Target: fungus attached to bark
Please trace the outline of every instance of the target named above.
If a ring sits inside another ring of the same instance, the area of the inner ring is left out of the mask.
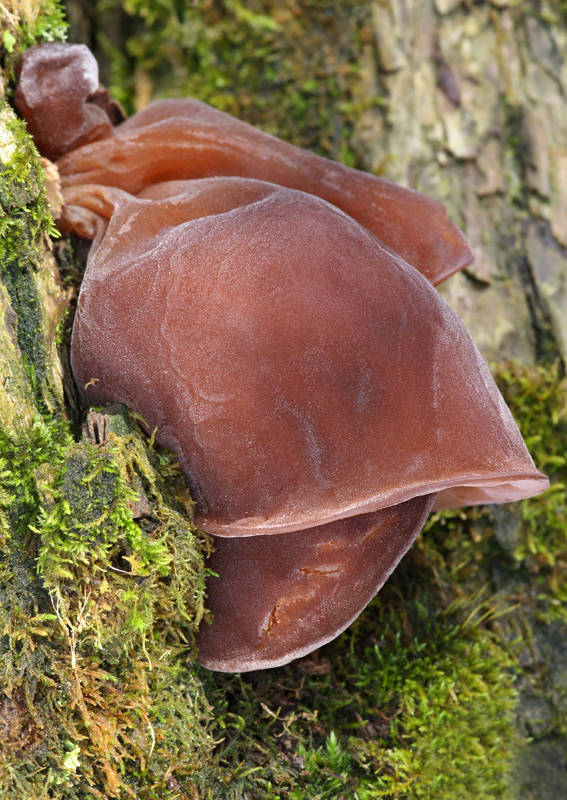
[[[113,126],[124,119],[121,109],[98,84],[98,66],[94,57],[86,46],[53,43],[30,48],[19,61],[18,68],[18,83],[15,100],[18,109],[27,122],[28,128],[41,154],[53,161],[73,148],[113,135]]]
[[[172,101],[151,106],[100,140],[71,151],[60,160],[66,206],[59,226],[94,239],[78,302],[72,341],[72,368],[85,403],[122,402],[140,413],[161,443],[176,451],[197,503],[196,522],[215,537],[216,551],[210,564],[220,577],[209,580],[209,601],[215,620],[200,633],[200,662],[213,669],[236,671],[283,664],[330,640],[346,627],[372,597],[413,542],[431,508],[513,500],[543,491],[548,481],[535,468],[519,432],[482,359],[459,320],[430,284],[462,266],[469,258],[468,246],[437,203],[378,179],[312,156],[192,101]]]
[[[43,155],[57,159],[63,186],[100,184],[117,187],[135,195],[148,186],[164,181],[219,176],[240,176],[263,180],[315,194],[334,204],[375,233],[382,241],[436,284],[473,260],[468,242],[459,229],[447,219],[442,203],[378,177],[344,166],[284,142],[194,99],[159,100],[113,129],[108,120],[117,121],[116,110],[107,100],[100,109],[92,99],[108,96],[99,86],[95,60],[85,46],[52,44],[30,48],[21,59],[16,104]]]

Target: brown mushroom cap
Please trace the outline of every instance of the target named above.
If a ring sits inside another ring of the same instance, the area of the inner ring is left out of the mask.
[[[296,531],[398,504],[417,496],[439,492],[439,505],[512,500],[544,490],[548,480],[535,469],[517,428],[473,342],[454,313],[423,276],[383,246],[368,230],[320,198],[266,183],[236,178],[218,178],[173,185],[173,196],[133,199],[120,192],[104,237],[92,252],[79,299],[72,340],[72,369],[88,403],[120,401],[141,413],[160,441],[178,453],[198,505],[197,521],[208,532],[223,536],[245,536]],[[168,194],[165,188],[147,191]]]
[[[209,579],[207,606],[213,613],[213,624],[201,626],[198,641],[200,663],[209,669],[232,672],[280,666],[306,654],[328,642],[345,630],[379,590],[413,542],[424,523],[433,503],[434,495],[415,498],[393,507],[299,532],[276,536],[259,536],[240,538],[215,538],[216,549],[207,565],[221,577]]]
[[[76,150],[63,157],[58,164],[64,186],[75,184],[102,184],[119,188],[134,194],[153,184],[174,179],[190,179],[217,176],[240,176],[263,180],[317,195],[340,208],[378,236],[381,241],[418,269],[435,284],[472,261],[472,253],[462,232],[447,219],[444,207],[439,202],[379,177],[349,168],[277,139],[196,100],[158,100],[116,128],[114,137]]]
[[[116,107],[99,86],[97,61],[85,45],[50,43],[29,48],[20,59],[18,66],[18,82],[15,98],[16,107],[23,117],[39,151],[53,161],[69,150],[111,135],[113,130],[113,112]]]

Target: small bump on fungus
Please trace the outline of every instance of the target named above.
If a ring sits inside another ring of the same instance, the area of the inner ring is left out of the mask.
[[[305,654],[338,635],[371,599],[416,538],[431,508],[514,500],[544,491],[548,480],[536,470],[514,421],[477,350],[457,316],[431,286],[471,261],[470,248],[439,203],[379,178],[343,167],[273,138],[194,100],[159,101],[115,127],[90,114],[88,99],[99,87],[90,59],[85,70],[60,46],[47,45],[23,55],[17,104],[44,154],[54,153],[57,140],[65,204],[58,226],[93,240],[74,321],[71,356],[74,375],[85,403],[123,402],[140,413],[161,443],[176,451],[197,503],[197,524],[214,536],[216,549],[209,564],[218,575],[207,583],[213,623],[200,629],[200,662],[214,670],[240,671],[280,665]],[[67,120],[52,133],[46,109],[60,107],[68,103]],[[68,63],[81,73],[75,84]],[[42,103],[33,102],[41,86]]]
[[[15,98],[17,108],[26,121],[28,128],[41,154],[51,160],[55,160],[71,149],[113,135],[113,126],[124,119],[123,113],[118,105],[98,83],[98,66],[94,57],[85,45],[72,45],[60,43],[31,47],[19,61],[17,72],[18,81]]]

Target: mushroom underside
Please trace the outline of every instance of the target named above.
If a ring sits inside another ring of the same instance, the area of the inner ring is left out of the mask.
[[[378,591],[415,540],[425,521],[434,501],[434,494],[413,499],[394,507],[294,533],[236,538],[214,537],[215,550],[208,565],[219,577],[209,577],[207,584],[207,604],[213,616],[212,624],[202,624],[198,638],[199,662],[209,669],[228,672],[246,671],[280,666],[307,654],[331,640],[347,628]]]

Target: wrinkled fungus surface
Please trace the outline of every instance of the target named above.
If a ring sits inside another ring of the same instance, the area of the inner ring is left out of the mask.
[[[86,47],[50,45],[30,49],[22,59],[17,103],[43,153],[58,159],[65,203],[59,227],[94,240],[80,293],[72,338],[72,369],[85,403],[123,402],[140,413],[158,441],[176,451],[197,503],[196,522],[216,539],[207,594],[214,621],[200,630],[200,662],[213,670],[238,671],[281,665],[314,649],[343,631],[375,594],[414,541],[431,508],[516,500],[545,490],[548,480],[536,470],[516,425],[467,331],[433,286],[472,260],[468,243],[437,202],[379,178],[341,166],[280,141],[194,100],[158,101],[123,123],[98,81],[95,62]]]

